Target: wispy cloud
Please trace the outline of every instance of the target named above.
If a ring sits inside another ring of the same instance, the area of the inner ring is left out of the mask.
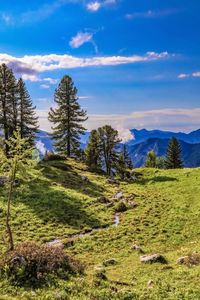
[[[126,56],[104,56],[86,57],[82,58],[69,55],[59,55],[55,54],[43,55],[28,55],[21,57],[16,57],[6,54],[0,53],[0,63],[4,63],[13,68],[16,73],[25,74],[35,75],[37,73],[48,71],[66,69],[79,68],[101,66],[113,66],[146,62],[152,61],[156,61],[170,58],[175,55],[167,52],[155,53],[157,52],[148,52],[142,56],[138,55]]]
[[[78,32],[76,36],[72,37],[71,42],[70,40],[69,45],[73,48],[78,48],[84,44],[92,41],[93,37],[93,34],[88,32]]]
[[[173,14],[177,13],[177,10],[173,9],[168,9],[164,10],[151,10],[139,12],[127,13],[125,16],[126,19],[131,20],[139,18],[156,18],[168,16]]]
[[[13,21],[11,15],[10,15],[6,13],[2,13],[0,16],[0,19],[7,25],[13,24],[12,23]]]
[[[39,86],[43,89],[49,89],[51,87],[47,84],[42,84]]]
[[[196,108],[175,108],[168,108],[142,111],[138,111],[132,112],[128,114],[89,114],[89,118],[86,124],[87,129],[90,130],[106,124],[109,124],[115,128],[120,132],[120,136],[125,140],[130,138],[130,134],[128,130],[132,128],[136,128],[140,129],[144,128],[151,129],[158,129],[180,131],[189,131],[194,130],[200,127],[200,121],[199,117],[200,113],[200,108],[198,107]],[[48,114],[48,110],[38,110],[37,112],[39,116],[40,125],[41,129],[45,130],[50,131],[50,125],[47,118]]]
[[[54,79],[49,77],[45,78],[41,78],[37,75],[23,74],[22,75],[22,79],[26,81],[37,82],[48,82],[48,83],[53,85],[57,83],[58,81],[58,79]]]
[[[87,4],[86,6],[87,10],[91,11],[92,12],[96,12],[100,10],[102,8],[107,6],[116,4],[117,2],[117,0],[105,0],[103,1],[92,1],[88,3]]]
[[[75,35],[77,36],[72,37],[69,43],[70,47],[73,48],[78,48],[85,44],[86,43],[90,43],[94,47],[95,53],[98,53],[98,48],[96,42],[94,40],[94,34],[96,34],[99,30],[91,32],[88,31],[84,32],[79,32]]]
[[[94,12],[98,11],[101,7],[101,3],[97,1],[93,1],[95,2],[91,2],[87,4],[87,9],[90,11]]]
[[[192,73],[182,73],[178,75],[179,80],[180,79],[191,78],[194,77],[192,78],[199,77],[200,77],[200,72],[194,72]]]

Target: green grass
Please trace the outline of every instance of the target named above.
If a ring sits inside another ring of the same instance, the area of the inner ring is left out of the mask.
[[[116,299],[132,299],[151,300],[162,299],[181,300],[200,299],[200,266],[190,267],[176,265],[177,258],[195,251],[200,252],[200,169],[168,170],[160,170],[148,169],[138,170],[142,175],[137,182],[132,184],[123,182],[118,186],[108,184],[104,176],[89,173],[83,164],[69,160],[65,162],[50,162],[42,163],[38,169],[37,175],[28,183],[24,183],[18,188],[12,208],[12,226],[14,233],[15,243],[26,240],[42,243],[58,238],[66,240],[70,235],[96,228],[103,228],[92,233],[92,234],[75,240],[74,246],[66,249],[71,254],[85,263],[86,267],[85,275],[80,277],[74,277],[67,281],[57,280],[56,284],[34,291],[10,286],[6,280],[0,281],[0,299],[85,299],[97,300]],[[100,196],[104,195],[111,200],[117,191],[123,191],[125,196],[138,205],[120,214],[120,226],[113,226],[114,214],[114,207],[107,208],[104,204],[99,203],[95,200]],[[130,249],[133,244],[140,245],[145,254],[154,253],[160,253],[168,260],[167,264],[142,265],[139,260],[140,254]],[[96,284],[94,279],[95,267],[102,265],[105,259],[116,258],[117,264],[106,268],[106,273],[108,280]],[[0,231],[4,233],[5,225],[5,190],[0,187]],[[0,251],[5,251],[4,239],[0,239]],[[89,177],[89,182],[84,182],[81,177],[83,175]],[[148,283],[151,279],[153,281],[152,288],[148,288]]]

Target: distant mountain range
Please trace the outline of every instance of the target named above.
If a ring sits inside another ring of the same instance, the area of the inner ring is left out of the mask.
[[[149,131],[145,129],[138,130],[136,129],[132,129],[130,130],[133,136],[133,139],[129,140],[127,143],[129,146],[134,145],[143,142],[148,139],[150,138],[167,139],[174,137],[187,143],[193,144],[198,143],[200,143],[200,129],[197,130],[187,134],[187,133],[178,132],[178,133],[168,131],[154,130]]]
[[[131,129],[131,131],[133,138],[129,140],[126,144],[128,148],[129,153],[135,167],[140,167],[144,164],[148,151],[154,150],[158,156],[162,156],[166,155],[167,148],[170,138],[175,137],[180,141],[182,152],[182,158],[184,162],[185,167],[200,167],[200,129],[187,134],[181,132],[177,133],[168,131],[154,130],[150,131],[145,129],[139,130],[135,129]],[[38,149],[42,155],[47,151],[53,151],[53,142],[50,138],[47,132],[43,131],[39,131],[37,134],[36,143]],[[86,145],[89,138],[90,133],[86,131],[86,135],[81,136],[81,147],[85,148]]]

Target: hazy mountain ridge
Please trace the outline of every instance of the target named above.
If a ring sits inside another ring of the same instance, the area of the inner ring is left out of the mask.
[[[141,143],[133,145],[134,146],[129,146],[129,151],[130,155],[135,167],[140,167],[144,165],[148,151],[154,150],[157,155],[160,156],[165,156],[166,154],[167,148],[169,141],[169,139],[154,138],[150,138]],[[182,158],[184,162],[184,166],[190,168],[195,167],[199,167],[200,165],[200,143],[196,144],[190,144],[180,140],[181,147],[182,151]]]
[[[143,166],[148,152],[154,150],[158,156],[165,156],[168,144],[170,138],[175,137],[180,141],[182,150],[182,158],[184,162],[184,167],[196,167],[200,166],[200,129],[187,133],[178,132],[178,133],[168,131],[154,130],[148,131],[150,130],[143,129],[139,130],[135,129],[130,129],[131,132],[134,138],[125,143],[127,144],[130,155],[135,167],[139,167]],[[44,154],[46,150],[51,152],[53,149],[53,142],[47,132],[40,130],[37,134],[36,141],[37,147],[41,154]],[[81,136],[81,148],[85,148],[90,135],[87,131],[86,134]]]

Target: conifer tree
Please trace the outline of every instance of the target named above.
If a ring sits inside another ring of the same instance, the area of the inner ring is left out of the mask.
[[[128,175],[128,170],[132,169],[133,167],[132,162],[129,156],[126,145],[124,144],[120,153],[118,159],[116,163],[116,168],[117,174],[122,180],[125,179],[126,175]]]
[[[78,102],[77,94],[77,90],[74,86],[72,79],[68,76],[64,76],[61,81],[55,93],[54,99],[57,105],[55,109],[51,108],[49,114],[49,121],[53,123],[54,126],[52,126],[53,133],[51,134],[52,138],[56,141],[54,145],[57,152],[61,154],[67,154],[68,158],[75,154],[80,146],[80,135],[85,133],[85,129],[82,125],[83,122],[87,120],[86,113],[80,106]]]
[[[87,165],[91,171],[97,171],[101,170],[101,160],[100,145],[100,141],[99,136],[97,130],[92,130],[90,136],[85,152],[85,161]]]
[[[36,106],[33,106],[29,93],[23,80],[20,78],[17,85],[18,93],[18,98],[19,116],[18,121],[19,131],[21,135],[21,138],[26,138],[31,147],[34,145],[35,135],[38,129],[38,118],[35,113]]]
[[[166,162],[165,162],[167,170],[168,169],[176,169],[183,168],[183,163],[181,159],[181,148],[180,144],[177,139],[173,137],[169,142],[168,148],[167,151]]]
[[[1,171],[5,172],[9,179],[7,185],[8,183],[8,197],[7,202],[6,225],[6,229],[8,236],[9,250],[13,250],[14,246],[13,235],[10,222],[11,220],[11,206],[14,199],[15,186],[15,182],[18,174],[22,176],[21,177],[27,180],[27,176],[29,172],[35,164],[32,160],[32,148],[28,147],[26,139],[22,139],[19,131],[13,133],[13,137],[9,138],[6,142],[9,146],[9,153],[8,158],[0,147],[0,167]]]
[[[115,167],[117,161],[118,155],[117,149],[119,144],[120,140],[118,136],[118,131],[114,129],[109,125],[105,125],[105,126],[98,128],[99,142],[99,147],[102,158],[102,161],[105,167],[107,175],[112,175],[112,171]]]
[[[16,88],[16,81],[14,76],[12,70],[8,68],[5,64],[1,64],[3,65],[0,65],[0,129],[3,130],[3,136],[5,141],[8,141],[9,138],[12,134],[15,129],[16,131],[17,119],[17,109]],[[7,143],[5,143],[5,152],[6,156],[8,155],[9,147]]]
[[[152,150],[148,152],[145,164],[145,167],[150,168],[155,168],[156,166],[156,155],[154,151]]]

